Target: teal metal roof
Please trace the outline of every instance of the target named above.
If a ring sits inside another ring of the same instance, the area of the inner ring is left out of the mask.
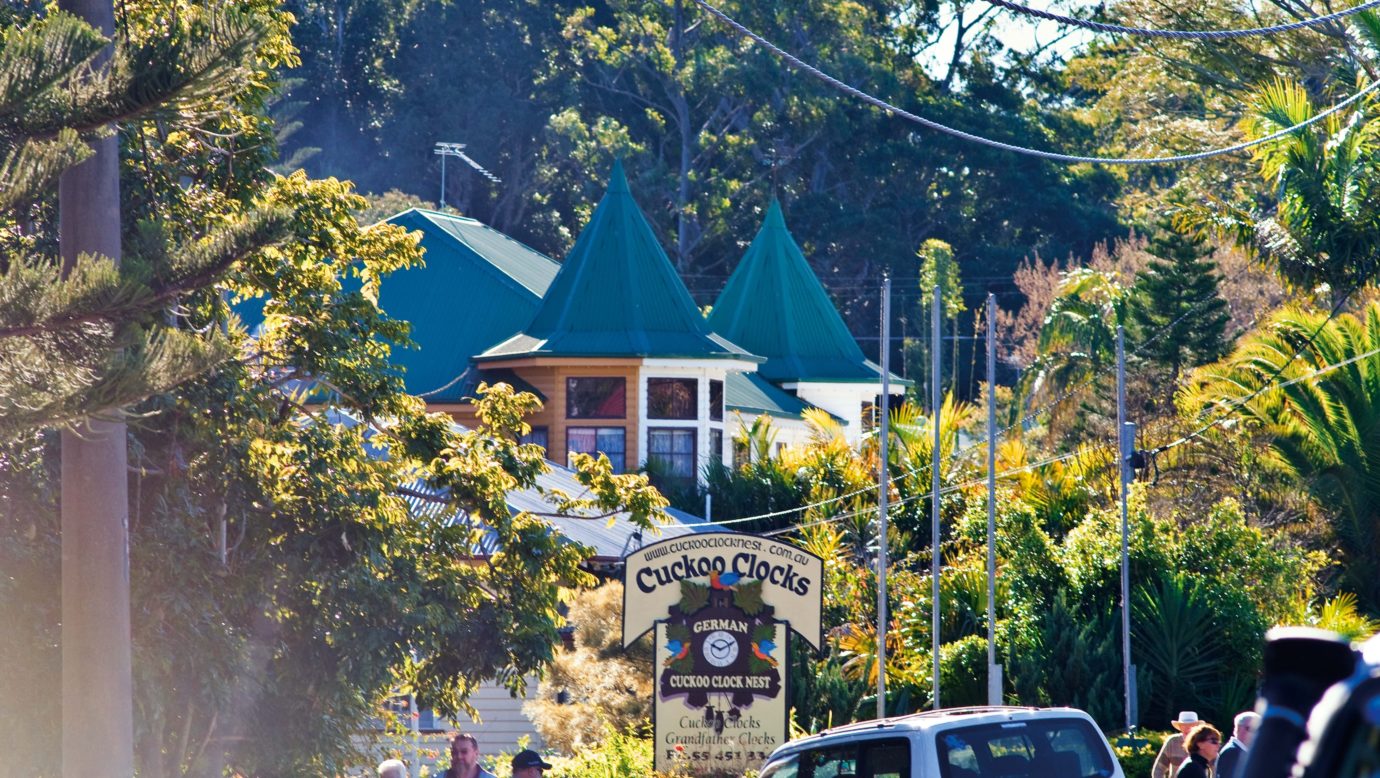
[[[557,262],[474,219],[420,209],[412,209],[389,218],[386,222],[422,232],[425,266],[398,271],[385,278],[380,290],[380,305],[390,316],[412,322],[412,337],[419,349],[394,351],[393,360],[406,370],[405,382],[409,392],[425,395],[429,402],[461,401],[474,384],[456,379],[468,370],[472,356],[516,334],[530,321],[561,266]]]
[[[748,419],[764,414],[774,418],[799,419],[805,410],[815,407],[780,389],[758,374],[738,372],[726,374],[724,403],[727,411],[737,411]],[[832,414],[828,414],[842,425],[847,422]]]
[[[715,303],[708,320],[712,330],[767,360],[758,369],[759,374],[773,382],[879,382],[881,369],[866,358],[786,226],[779,203],[773,198],[762,226]]]
[[[630,193],[621,163],[615,163],[607,190],[546,293],[540,305],[522,332],[483,352],[477,359],[486,360],[539,356],[724,358],[756,360],[731,342],[711,332]]]

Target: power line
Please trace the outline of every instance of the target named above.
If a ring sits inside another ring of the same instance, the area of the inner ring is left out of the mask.
[[[997,478],[1008,478],[1110,447],[1110,444],[1100,444],[1003,471],[997,474]],[[760,533],[761,536],[768,537],[787,533],[798,529],[838,522],[875,512],[876,508],[866,508],[835,515],[810,522]],[[954,493],[984,484],[986,480],[985,476],[980,479],[973,479],[939,489],[941,496]],[[905,504],[930,498],[932,490],[899,499],[892,503],[888,513]],[[949,461],[957,457],[951,456]]]
[[[1379,79],[1346,99],[1300,123],[1260,138],[1216,149],[1188,154],[1148,158],[1083,156],[1040,150],[1007,143],[957,129],[912,113],[839,80],[782,49],[725,14],[704,0],[693,0],[702,8],[741,35],[756,42],[781,59],[832,87],[866,103],[935,131],[988,147],[1057,162],[1075,164],[1139,165],[1185,163],[1238,152],[1273,141],[1310,126],[1357,102],[1380,87]]]
[[[1272,383],[1307,349],[1311,347],[1325,328],[1337,315],[1352,295],[1359,287],[1354,285],[1333,307],[1326,318],[1318,327],[1279,367],[1274,370],[1261,386],[1241,399],[1229,405],[1210,421],[1192,432],[1166,444],[1157,447],[1147,452],[1152,456],[1191,441],[1222,422],[1231,414],[1262,394],[1273,389],[1283,388],[1325,373],[1379,352],[1379,349],[1322,367],[1310,374],[1297,377],[1278,385]]]
[[[1195,30],[1172,30],[1131,27],[1080,19],[1030,7],[1005,0],[985,0],[989,4],[1027,15],[1099,32],[1165,39],[1220,40],[1257,36],[1264,36],[1325,25],[1366,10],[1380,6],[1380,0],[1372,0],[1350,8],[1324,15],[1273,26],[1241,29]]]

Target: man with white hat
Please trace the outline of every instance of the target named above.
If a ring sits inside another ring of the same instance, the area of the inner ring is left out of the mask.
[[[1171,725],[1178,731],[1166,739],[1152,767],[1151,778],[1174,778],[1181,763],[1189,756],[1184,746],[1184,734],[1201,723],[1195,711],[1181,711]]]

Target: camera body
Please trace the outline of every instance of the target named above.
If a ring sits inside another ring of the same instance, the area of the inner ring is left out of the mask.
[[[1335,633],[1305,628],[1275,628],[1268,633],[1264,656],[1264,674],[1258,706],[1262,719],[1240,775],[1244,778],[1380,778],[1380,635],[1356,648]]]

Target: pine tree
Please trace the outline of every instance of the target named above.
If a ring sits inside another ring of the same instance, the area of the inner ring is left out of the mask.
[[[1169,391],[1185,369],[1216,360],[1224,354],[1227,346],[1225,329],[1230,317],[1227,302],[1220,296],[1216,262],[1211,260],[1212,251],[1201,237],[1183,235],[1174,229],[1166,216],[1157,223],[1158,231],[1146,249],[1157,258],[1137,281],[1131,306],[1132,322],[1142,343],[1141,353],[1167,373]]]
[[[52,205],[59,175],[92,155],[91,143],[109,136],[112,124],[191,110],[239,88],[263,25],[255,16],[205,10],[192,21],[174,25],[158,40],[110,40],[78,18],[57,11],[0,28],[0,431],[64,425],[141,400],[193,376],[228,353],[217,332],[196,333],[170,325],[168,311],[184,293],[207,286],[237,258],[276,239],[284,220],[278,213],[247,211],[212,234],[174,240],[158,225],[147,225],[136,244],[125,247],[123,262],[86,253],[64,264],[50,236],[32,227]]]

